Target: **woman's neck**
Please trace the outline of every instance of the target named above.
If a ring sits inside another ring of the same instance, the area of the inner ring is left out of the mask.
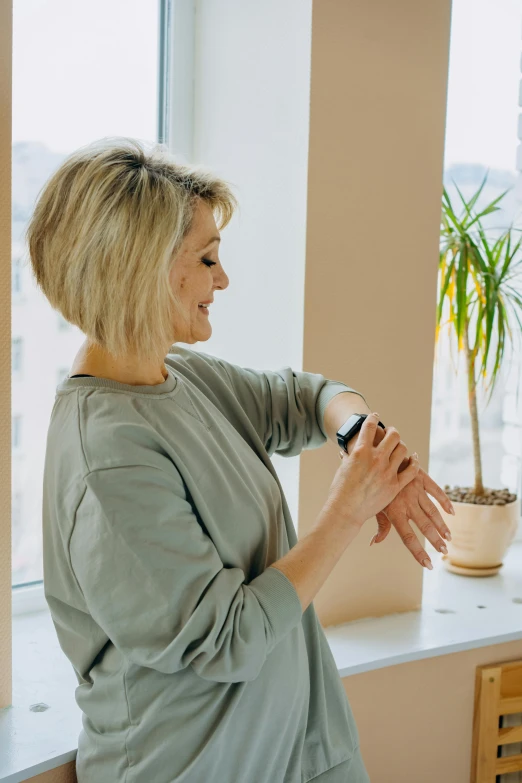
[[[168,377],[168,373],[164,364],[160,367],[142,362],[134,362],[126,358],[116,359],[108,354],[95,344],[90,344],[86,341],[79,350],[73,362],[70,375],[85,374],[106,378],[130,385],[158,385],[164,382]]]

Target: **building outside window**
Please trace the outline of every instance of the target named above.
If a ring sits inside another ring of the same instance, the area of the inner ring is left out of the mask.
[[[62,368],[59,368],[57,371],[56,381],[56,385],[60,384],[67,376],[70,370],[66,367]]]
[[[21,441],[22,439],[22,415],[14,415],[12,418],[12,448],[15,452],[20,450],[22,445]]]
[[[19,337],[14,337],[16,338],[12,338],[12,373],[18,373],[22,371],[23,353],[23,338]]]
[[[70,330],[72,325],[60,314],[62,313],[58,313],[57,316],[57,320],[58,330],[61,331],[68,331]]]
[[[23,361],[38,382],[38,393],[32,393],[20,379],[12,389],[17,411],[12,419],[13,433],[12,446],[19,458],[12,461],[13,512],[16,516],[17,533],[13,537],[13,585],[42,580],[41,520],[42,486],[47,428],[55,397],[57,382],[70,367],[85,336],[51,307],[34,282],[24,235],[38,192],[67,155],[86,144],[108,136],[130,136],[149,143],[157,141],[160,37],[158,3],[147,0],[90,0],[87,14],[85,5],[63,0],[14,0],[13,41],[13,85],[12,210],[13,272],[12,293],[13,374]],[[24,271],[24,296],[20,298],[22,280],[18,258],[27,258],[28,269]]]
[[[22,531],[22,509],[23,497],[21,492],[14,492],[12,495],[12,507],[11,511],[12,515],[11,517],[12,521],[12,545],[13,549],[18,549],[19,541]]]
[[[20,258],[14,257],[12,261],[12,295],[22,294],[22,267]]]

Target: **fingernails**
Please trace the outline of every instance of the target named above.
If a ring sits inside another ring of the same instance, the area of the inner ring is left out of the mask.
[[[440,547],[440,551],[444,553],[444,554],[448,554],[448,550],[446,546],[445,545],[441,545]]]
[[[422,561],[422,565],[430,570],[433,570],[433,566],[430,559],[425,559]]]
[[[447,530],[444,534],[444,538],[449,541],[453,540],[452,539],[451,533],[448,531]]]
[[[419,459],[418,454],[419,453],[415,452],[411,455],[417,460]]]
[[[450,501],[449,505],[450,509],[450,513],[453,515],[457,514],[456,513],[453,505]]]
[[[375,534],[372,538],[369,545],[371,546],[375,541],[376,538],[378,534]]]

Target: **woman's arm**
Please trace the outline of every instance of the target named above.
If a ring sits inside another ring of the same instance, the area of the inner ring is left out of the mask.
[[[255,680],[272,648],[301,621],[302,609],[296,590],[286,576],[275,569],[268,568],[249,582],[242,568],[224,565],[212,540],[203,528],[188,498],[179,472],[170,464],[165,470],[147,465],[125,465],[91,471],[84,477],[85,492],[77,510],[70,542],[70,564],[91,616],[119,651],[131,662],[169,674],[190,666],[202,678],[218,682],[238,682]]]
[[[368,407],[360,393],[339,381],[326,379],[322,374],[297,371],[288,366],[275,370],[261,370],[239,366],[202,352],[192,351],[187,361],[200,364],[198,378],[202,373],[217,372],[230,388],[256,430],[270,456],[274,453],[287,457],[299,455],[303,449],[317,448],[325,443],[329,434],[325,432],[325,410],[332,398],[343,397],[353,400],[354,410],[366,411]]]
[[[329,401],[324,412],[324,428],[329,439],[333,442],[337,444],[336,433],[351,415],[358,413],[363,414],[368,414],[372,413],[365,401],[361,396],[353,393],[339,393]],[[357,440],[359,433],[349,441],[350,452]],[[377,429],[382,433],[382,428],[378,427]],[[376,436],[380,433],[376,431]]]

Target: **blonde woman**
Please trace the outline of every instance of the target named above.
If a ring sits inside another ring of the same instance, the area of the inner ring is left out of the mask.
[[[159,145],[149,150],[132,139],[107,139],[76,151],[61,165],[42,191],[27,233],[34,278],[53,307],[87,336],[67,377],[57,388],[47,438],[43,507],[44,588],[60,643],[78,678],[76,697],[83,719],[76,762],[78,783],[363,783],[369,780],[360,752],[358,731],[330,650],[311,601],[366,519],[378,514],[381,540],[393,522],[418,561],[427,556],[407,522],[410,517],[439,549],[447,529],[425,489],[448,507],[447,497],[408,454],[396,428],[377,428],[377,415],[369,415],[341,463],[314,528],[298,543],[283,492],[269,455],[292,456],[324,444],[353,412],[371,413],[361,394],[342,383],[286,367],[274,372],[250,369],[177,345],[210,339],[210,303],[229,283],[219,255],[220,230],[227,226],[238,204],[228,184],[200,167],[180,165]]]

